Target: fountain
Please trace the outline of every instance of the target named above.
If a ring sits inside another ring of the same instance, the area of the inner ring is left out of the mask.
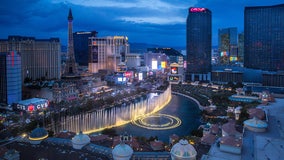
[[[147,116],[143,116],[131,122],[137,126],[148,129],[153,130],[166,130],[175,128],[181,125],[181,121],[178,117],[167,114],[154,114]]]
[[[76,115],[61,116],[59,119],[59,125],[56,126],[54,132],[57,133],[63,130],[67,130],[78,133],[78,132],[82,131],[86,134],[103,130],[103,129],[108,128],[114,127],[126,124],[134,121],[142,117],[142,116],[146,116],[154,113],[160,110],[170,102],[171,98],[171,88],[170,86],[163,92],[158,94],[156,93],[152,93],[148,94],[146,98],[141,97],[137,97],[133,100],[112,106],[107,108],[96,110],[91,112],[83,113]],[[178,121],[177,119],[173,121]]]

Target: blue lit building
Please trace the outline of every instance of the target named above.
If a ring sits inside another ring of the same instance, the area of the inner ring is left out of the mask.
[[[13,51],[9,52],[11,53],[0,53],[0,99],[0,103],[11,104],[20,101],[22,98],[22,94],[21,65],[21,57],[17,52]]]
[[[211,63],[212,29],[212,19],[211,10],[204,8],[200,8],[190,7],[187,19],[186,34],[187,64],[187,68],[186,79],[190,81],[210,81]]]
[[[269,6],[265,6],[245,7],[244,16],[245,16],[244,25],[244,66],[248,68],[259,69],[269,71],[275,71],[284,70],[284,3],[279,5]]]
[[[74,47],[74,51],[76,62],[77,63],[80,65],[84,66],[88,66],[88,59],[89,53],[88,48],[89,50],[88,38],[91,37],[97,37],[97,33],[99,32],[93,31],[89,32],[85,32],[81,31],[82,32],[77,32],[73,33]]]

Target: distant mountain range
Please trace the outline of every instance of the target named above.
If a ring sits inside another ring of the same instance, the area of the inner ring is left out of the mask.
[[[141,54],[147,52],[147,49],[150,48],[173,48],[178,51],[186,50],[186,47],[180,46],[166,46],[153,44],[141,43],[130,43],[130,53],[139,53]],[[67,46],[63,45],[61,47],[61,51],[63,52],[67,52]],[[212,46],[212,49],[216,49],[219,47],[217,46]]]
[[[153,44],[141,43],[130,43],[130,53],[142,53],[140,54],[147,52],[147,49],[150,48],[173,48],[178,51],[185,50],[185,47],[180,47],[166,46]],[[61,48],[61,52],[67,52],[67,47],[66,45],[62,45]]]
[[[166,46],[153,44],[141,43],[130,43],[130,53],[142,53],[140,54],[147,52],[147,49],[150,48],[174,48],[174,49],[179,51],[184,50],[185,50],[185,47],[180,47]]]

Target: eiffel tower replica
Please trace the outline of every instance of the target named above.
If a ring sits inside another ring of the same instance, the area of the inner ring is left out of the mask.
[[[62,79],[77,79],[81,77],[79,76],[76,64],[76,62],[74,54],[74,49],[73,32],[73,18],[71,9],[69,9],[68,20],[68,42],[67,57],[66,64],[64,70],[64,72],[62,76]]]

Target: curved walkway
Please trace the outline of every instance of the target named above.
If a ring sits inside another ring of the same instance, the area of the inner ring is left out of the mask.
[[[201,111],[204,110],[204,106],[203,106],[198,102],[200,101],[198,101],[192,97],[189,96],[181,93],[172,91],[172,94],[176,94],[182,96],[183,96],[192,100],[199,106],[199,108]]]

